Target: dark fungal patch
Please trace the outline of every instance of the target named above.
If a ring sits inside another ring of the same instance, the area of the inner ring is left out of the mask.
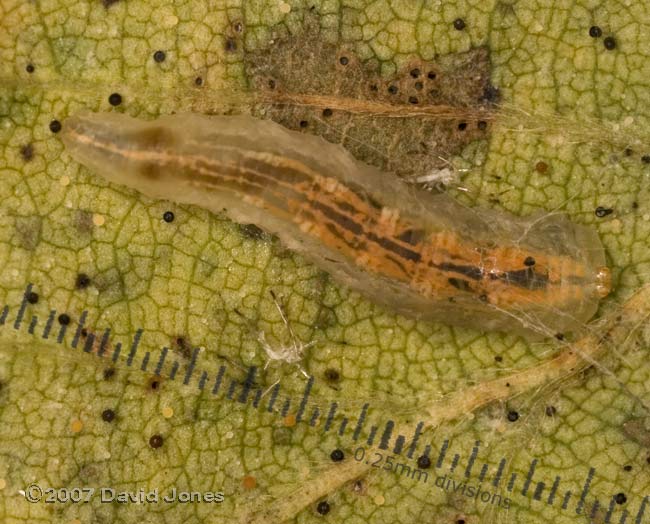
[[[465,29],[466,25],[465,21],[461,18],[458,18],[454,20],[453,25],[456,30],[460,31],[464,29]]]
[[[75,287],[78,289],[84,289],[88,287],[90,285],[91,281],[90,277],[87,274],[83,273],[79,273],[76,278],[75,283]]]
[[[496,355],[494,358],[495,361],[497,362],[501,362],[503,361],[503,357],[499,355]]]
[[[60,325],[69,325],[71,321],[71,319],[69,315],[65,313],[63,313],[58,316],[58,319],[57,319]]]
[[[427,469],[431,467],[431,461],[428,455],[423,455],[419,457],[418,456],[417,463],[418,468],[423,469]]]
[[[199,76],[195,78],[194,83],[197,86],[202,86],[203,82],[203,78]]]
[[[545,409],[545,414],[550,417],[554,416],[557,412],[557,409],[553,406],[547,406]]]
[[[604,47],[608,50],[612,50],[616,48],[617,44],[615,38],[612,36],[608,36],[604,38],[603,43]]]
[[[111,6],[119,2],[119,0],[102,0],[102,3],[104,7],[108,9]]]
[[[325,108],[324,110],[323,108],[322,114],[324,117],[328,117],[332,116],[333,112],[331,108]]]
[[[590,27],[589,32],[589,36],[593,38],[598,38],[602,36],[602,31],[600,27],[595,25]]]
[[[160,387],[161,384],[159,379],[155,377],[151,377],[150,379],[149,377],[147,388],[153,391],[157,391],[161,388]]]
[[[330,457],[333,462],[339,462],[343,460],[344,460],[344,452],[340,449],[336,449],[331,452]]]
[[[108,100],[109,104],[112,106],[119,106],[122,102],[122,96],[118,93],[113,93],[109,95]]]
[[[115,412],[111,409],[107,409],[103,411],[101,415],[102,419],[106,422],[112,422],[115,418]]]
[[[507,419],[511,422],[514,422],[518,420],[519,418],[519,413],[516,411],[513,410],[509,411],[507,415]]]
[[[595,211],[595,215],[599,218],[602,218],[609,215],[613,213],[615,211],[611,208],[607,208],[600,206],[598,206]]]
[[[164,440],[162,436],[158,434],[157,434],[150,437],[149,442],[150,447],[151,447],[155,449],[160,448],[163,444]]]
[[[34,304],[38,303],[39,299],[39,295],[36,292],[30,291],[27,295],[26,299],[30,304]]]
[[[627,498],[625,494],[621,492],[618,492],[614,497],[614,501],[619,505],[625,504],[627,502]]]
[[[633,467],[630,465],[626,465],[623,467],[624,471],[628,472],[632,471]]]
[[[641,161],[646,164],[650,164],[650,155],[646,155],[648,154],[641,156]]]
[[[158,63],[160,63],[164,62],[166,58],[166,54],[163,50],[158,50],[153,53],[153,60]]]
[[[531,256],[527,256],[524,261],[524,265],[528,267],[534,266],[536,262],[534,258]]]
[[[323,501],[319,502],[316,508],[316,511],[321,515],[325,515],[329,513],[331,508],[329,503],[326,501]]]
[[[556,335],[555,333],[555,338],[560,341],[563,341],[565,339],[565,335],[562,333],[557,333]]]
[[[349,64],[349,60],[348,57],[345,56],[341,56],[339,59],[339,63],[344,66],[345,66]]]
[[[484,131],[487,129],[488,125],[486,121],[482,120],[480,120],[477,124],[477,128],[482,131]]]
[[[170,223],[174,221],[175,216],[173,212],[171,211],[165,211],[163,214],[163,220],[168,223]]]
[[[51,120],[49,124],[49,128],[52,133],[57,133],[61,131],[62,127],[61,123],[59,120],[53,119],[55,120]]]
[[[31,74],[32,73],[36,70],[35,69],[34,65],[30,63],[31,64],[27,64],[25,68],[26,72]]]
[[[461,131],[465,131],[467,128],[467,124],[466,122],[462,122],[458,124],[458,130]]]
[[[20,152],[21,156],[25,162],[28,162],[32,160],[34,156],[34,146],[30,143],[22,146],[21,145]]]
[[[109,380],[115,375],[116,371],[114,368],[106,368],[105,370],[104,368],[102,375],[103,375],[103,379],[107,381]]]
[[[309,126],[309,122],[306,120],[301,120],[299,123],[300,128],[307,128]]]

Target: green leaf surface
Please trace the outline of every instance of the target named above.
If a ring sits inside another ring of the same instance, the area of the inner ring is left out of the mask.
[[[650,486],[650,461],[648,300],[644,286],[650,279],[650,12],[645,2],[533,1],[229,1],[200,2],[0,0],[0,306],[10,306],[0,332],[0,522],[108,523],[337,522],[353,523],[634,522]],[[145,118],[174,112],[251,113],[341,144],[361,160],[411,179],[455,165],[448,190],[468,205],[498,208],[516,214],[564,211],[576,222],[598,228],[613,275],[614,292],[603,301],[599,316],[578,338],[529,342],[508,333],[485,333],[400,317],[346,289],[261,230],[194,207],[151,200],[124,187],[109,184],[71,159],[60,142],[57,124],[79,110],[118,111]],[[380,435],[389,419],[408,437],[420,420],[427,425],[420,442],[432,445],[427,482],[414,473],[417,458],[382,450],[380,469],[364,463],[379,451],[352,435],[363,405]],[[268,361],[259,333],[275,348],[292,343],[274,296],[305,349],[301,367],[315,379],[303,421],[295,423],[307,379],[296,365]],[[222,492],[223,502],[102,502],[100,487],[129,492]],[[31,483],[46,489],[95,488],[89,503],[27,501]],[[264,392],[259,409],[238,400],[250,365],[258,367],[253,389]],[[200,390],[197,376],[182,384],[195,346],[209,381]],[[151,353],[148,371],[126,362],[138,329],[143,330],[137,354]],[[151,372],[164,346],[170,348],[162,379]],[[35,295],[25,304],[22,328],[13,326],[29,283]],[[226,370],[220,395],[210,393],[221,366]],[[339,406],[330,431],[323,431],[332,401]],[[97,357],[105,328],[112,329],[104,358]],[[446,439],[450,442],[444,467],[434,464]],[[70,316],[68,331],[58,344],[62,312]],[[282,388],[274,410],[266,409],[276,383]],[[590,467],[596,470],[582,505],[580,499]],[[470,485],[490,494],[486,502],[469,494]],[[556,477],[562,480],[552,504],[547,503]],[[309,424],[314,406],[322,411],[316,425]],[[179,362],[178,378],[170,380],[171,362]],[[349,417],[347,433],[338,436],[343,417]],[[532,459],[537,459],[534,477],[526,484]],[[51,337],[42,336],[52,310]],[[330,458],[336,448],[345,453],[342,462]],[[600,26],[602,35],[590,37],[590,26]],[[123,351],[113,362],[117,341]]]

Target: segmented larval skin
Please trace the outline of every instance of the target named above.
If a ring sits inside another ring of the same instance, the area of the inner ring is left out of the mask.
[[[487,330],[511,331],[532,336],[542,331],[548,335],[573,330],[594,316],[600,299],[610,292],[610,280],[602,244],[595,230],[573,223],[561,214],[538,214],[532,217],[518,217],[492,210],[468,208],[445,194],[429,194],[353,158],[344,148],[308,134],[288,130],[273,122],[245,116],[170,115],[147,121],[115,113],[85,113],[66,119],[62,139],[72,157],[109,181],[128,186],[148,196],[183,203],[193,204],[217,213],[224,211],[238,223],[254,223],[279,237],[281,241],[330,273],[336,280],[401,314]]]

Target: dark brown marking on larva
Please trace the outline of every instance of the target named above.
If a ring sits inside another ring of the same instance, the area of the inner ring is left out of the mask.
[[[450,277],[448,281],[450,285],[459,290],[467,292],[472,292],[472,287],[468,281],[460,278]]]

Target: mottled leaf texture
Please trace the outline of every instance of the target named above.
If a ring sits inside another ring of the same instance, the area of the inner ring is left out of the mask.
[[[650,257],[650,8],[642,0],[621,1],[243,0],[152,2],[145,0],[0,0],[0,522],[5,523],[350,523],[355,524],[650,523],[650,363],[649,295]],[[581,332],[527,341],[509,333],[486,333],[404,318],[345,288],[264,231],[264,224],[239,224],[195,207],[154,200],[106,181],[71,159],[59,138],[68,115],[88,111],[125,113],[147,119],[168,113],[252,114],[341,145],[360,160],[436,191],[447,190],[467,206],[500,209],[518,215],[560,212],[599,231],[612,272],[613,291]]]

